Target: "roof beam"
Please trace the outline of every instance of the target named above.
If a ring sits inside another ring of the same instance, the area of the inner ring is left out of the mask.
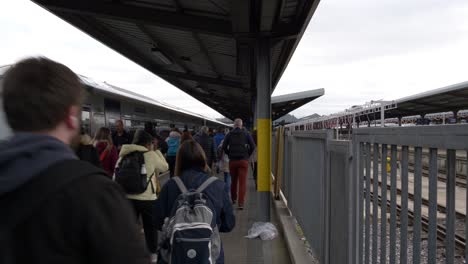
[[[217,69],[212,59],[209,54],[210,54],[206,47],[203,43],[201,39],[198,34],[199,33],[193,32],[191,33],[199,45],[200,48],[202,52],[208,61],[213,71],[220,77],[221,75]]]
[[[429,107],[437,108],[442,109],[446,108],[446,106],[442,104],[429,103],[423,102],[416,102],[413,101],[409,102],[405,102],[407,103]]]
[[[178,56],[177,56],[175,51],[171,49],[169,45],[158,40],[154,33],[151,32],[145,25],[141,24],[137,24],[137,27],[149,38],[153,41],[154,45],[161,49],[165,55],[166,54],[168,56],[180,66],[186,73],[190,73],[191,70],[187,67],[185,61],[184,61]]]
[[[466,99],[468,99],[468,95],[460,94],[455,91],[456,92],[449,92],[448,94],[452,96],[458,97]]]
[[[232,37],[232,29],[230,21],[226,20],[190,15],[174,12],[159,10],[153,8],[141,7],[113,2],[93,0],[67,1],[69,0],[32,0],[45,8],[55,12],[58,11],[83,15],[88,15],[96,17],[101,17],[136,23],[141,23],[182,30],[201,32],[208,34]]]
[[[135,52],[135,48],[127,44],[116,36],[112,34],[110,30],[104,26],[100,26],[96,23],[89,23],[90,19],[89,18],[85,20],[77,16],[74,16],[66,13],[64,14],[57,14],[62,18],[70,22],[75,26],[82,30],[97,40],[106,45],[112,44],[111,48],[128,58],[132,60],[141,66],[147,69],[155,74],[170,78],[177,78],[196,81],[198,82],[214,84],[236,88],[245,89],[245,86],[242,82],[223,79],[189,73],[180,72],[164,69],[160,66],[154,63],[152,63],[141,52]]]

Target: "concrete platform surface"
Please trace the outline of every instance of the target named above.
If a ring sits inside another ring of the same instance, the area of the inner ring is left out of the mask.
[[[223,234],[221,236],[224,245],[225,257],[225,263],[230,264],[238,263],[255,264],[289,264],[291,261],[281,228],[273,209],[270,210],[271,214],[271,221],[277,228],[279,232],[279,236],[275,239],[271,241],[262,241],[259,239],[249,239],[245,238],[251,225],[258,220],[257,214],[258,200],[253,178],[249,172],[248,184],[248,188],[244,210],[238,210],[236,204],[234,208],[236,216],[236,227],[232,232]]]

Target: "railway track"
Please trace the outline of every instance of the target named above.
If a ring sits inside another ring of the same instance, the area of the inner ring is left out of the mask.
[[[467,188],[467,179],[466,175],[458,174],[456,174],[456,185],[463,188]],[[446,175],[446,171],[442,169],[439,169],[438,172],[438,180],[441,182],[447,182]],[[422,175],[427,178],[429,175],[429,168],[426,166],[422,166]],[[414,164],[412,163],[408,163],[408,171],[414,173]]]
[[[446,213],[446,207],[437,203],[437,211],[441,213]],[[455,211],[457,219],[465,219],[466,217],[466,215],[460,212]],[[429,207],[429,201],[427,198],[423,197],[421,197],[422,204],[428,207]],[[412,201],[414,201],[414,194],[409,192],[408,193],[408,198]],[[397,192],[398,193],[396,194],[401,196],[402,191],[400,188],[396,187]],[[381,189],[382,187],[382,182],[380,181],[378,181],[378,185]],[[391,187],[388,183],[387,185],[387,190],[390,191],[391,189]],[[374,181],[372,177],[370,180],[372,185]]]
[[[455,234],[455,246],[457,250],[464,251],[465,249],[466,242],[464,237],[457,234]],[[437,223],[437,239],[442,242],[445,242],[447,232],[445,226]],[[429,232],[429,218],[421,213],[421,227],[425,232]],[[408,209],[408,218],[412,223],[415,219],[414,215],[414,211]],[[396,207],[397,211],[397,215],[401,217],[402,210],[400,205],[397,203]],[[380,195],[377,195],[378,201],[379,206],[382,207],[382,200]],[[388,211],[391,207],[391,201],[387,201],[386,207]],[[370,192],[371,201],[374,199],[374,193]],[[366,191],[364,189],[364,194]]]

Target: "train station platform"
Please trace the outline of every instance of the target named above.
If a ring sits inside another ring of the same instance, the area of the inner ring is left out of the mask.
[[[271,221],[277,228],[279,232],[279,236],[271,241],[263,241],[259,239],[251,239],[245,238],[252,224],[258,220],[257,211],[258,205],[257,193],[255,189],[254,180],[251,173],[249,173],[248,184],[248,190],[246,198],[246,204],[243,210],[239,210],[234,206],[236,217],[236,226],[233,231],[229,233],[225,233],[221,235],[224,246],[225,254],[225,263],[243,263],[250,264],[273,263],[284,264],[291,263],[289,252],[282,232],[279,221],[276,216],[274,208],[272,208],[270,217]]]

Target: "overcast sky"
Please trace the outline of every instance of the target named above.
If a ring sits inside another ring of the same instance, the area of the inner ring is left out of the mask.
[[[353,105],[361,104],[374,99],[394,99],[468,80],[468,0],[408,0],[404,1],[386,0],[322,0],[274,94],[277,95],[325,87],[325,96],[293,112],[298,117],[314,113],[327,114],[340,111]],[[9,64],[27,56],[42,55],[64,63],[78,73],[125,88],[186,109],[212,117],[219,117],[220,114],[100,43],[29,1],[25,0],[0,1],[0,65]]]

